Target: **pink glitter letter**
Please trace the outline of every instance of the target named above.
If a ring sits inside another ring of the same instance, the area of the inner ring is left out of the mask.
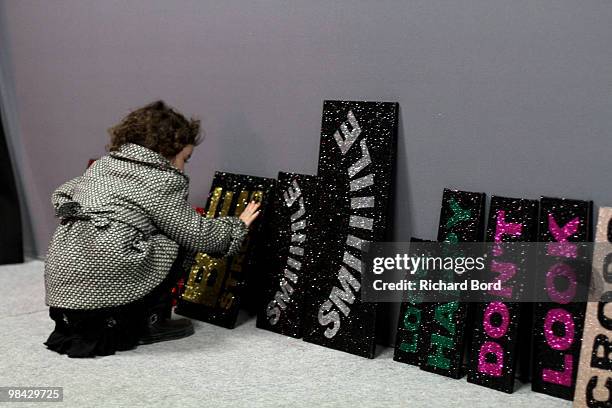
[[[505,220],[505,210],[498,210],[496,214],[496,226],[494,240],[495,243],[498,243],[502,241],[504,235],[519,236],[521,235],[522,227],[522,223],[507,223]],[[492,250],[493,256],[499,256],[503,253],[503,249],[498,245],[494,245]]]
[[[577,245],[568,242],[568,237],[576,233],[580,224],[580,219],[577,217],[571,220],[561,228],[556,222],[553,215],[549,213],[548,218],[549,230],[556,242],[554,242],[547,244],[547,254],[550,255],[571,258],[576,258],[577,254]]]
[[[573,360],[573,356],[570,354],[566,354],[564,357],[564,367],[562,372],[549,369],[543,369],[542,376],[543,381],[551,383],[557,384],[568,387],[572,385]]]
[[[507,262],[500,262],[493,260],[491,263],[491,267],[492,271],[499,273],[498,278],[503,284],[512,278],[516,273],[517,268],[515,264]],[[489,293],[501,296],[507,298],[512,298],[513,288],[511,287],[506,287],[502,285],[500,290],[493,289],[489,290]]]
[[[574,297],[576,293],[577,282],[574,270],[569,265],[562,263],[557,263],[550,267],[546,274],[546,288],[549,298],[556,303],[565,304],[569,303]],[[568,288],[563,292],[558,292],[555,283],[555,277],[562,276],[566,278],[568,282]]]
[[[492,376],[499,377],[502,375],[503,365],[503,349],[499,344],[495,342],[487,341],[481,347],[479,352],[478,367],[478,371]],[[495,354],[495,363],[487,362],[487,354]]]
[[[495,338],[499,338],[503,336],[506,332],[508,328],[510,318],[508,308],[503,302],[495,301],[488,304],[485,310],[483,319],[483,323],[485,331],[490,337]],[[499,326],[495,326],[490,322],[491,316],[497,312],[501,317],[501,323]]]
[[[572,344],[574,340],[575,329],[574,326],[573,317],[566,309],[556,308],[548,311],[544,323],[544,333],[546,340],[550,347],[556,350],[567,350]],[[558,321],[564,325],[564,333],[562,337],[558,337],[553,331],[553,324]]]

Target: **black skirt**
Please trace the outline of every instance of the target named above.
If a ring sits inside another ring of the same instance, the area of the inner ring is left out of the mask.
[[[136,347],[141,336],[146,329],[149,322],[149,317],[153,314],[163,317],[170,318],[173,298],[172,293],[179,281],[186,279],[186,272],[182,267],[187,253],[181,248],[175,261],[165,280],[144,297],[128,304],[114,307],[86,310],[49,307],[49,316],[55,323],[55,329],[44,343],[49,349],[74,358],[90,357],[111,355],[118,351],[130,350]]]
[[[113,355],[117,351],[122,351],[136,348],[138,340],[146,326],[146,309],[142,301],[120,307],[90,310],[83,310],[67,309],[50,307],[49,312],[50,317],[55,321],[55,329],[44,344],[50,349],[73,358]]]

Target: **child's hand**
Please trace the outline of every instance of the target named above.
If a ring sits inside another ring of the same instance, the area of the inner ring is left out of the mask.
[[[258,216],[260,211],[259,212],[260,203],[253,201],[251,201],[243,211],[239,218],[244,221],[248,228],[251,224]]]

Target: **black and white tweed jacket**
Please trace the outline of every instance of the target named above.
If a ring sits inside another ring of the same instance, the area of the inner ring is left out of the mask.
[[[193,253],[198,251],[221,255],[232,255],[238,252],[248,229],[245,223],[237,217],[206,218],[197,213],[187,202],[189,178],[160,154],[139,145],[129,143],[93,163],[84,174],[62,185],[52,194],[52,203],[61,222],[51,239],[45,262],[45,301],[48,306],[76,309],[91,309],[123,305],[141,298],[148,293],[166,277],[177,255],[179,245]]]

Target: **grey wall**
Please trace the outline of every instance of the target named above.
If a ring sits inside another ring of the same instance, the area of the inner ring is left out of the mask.
[[[20,162],[30,201],[35,233],[41,255],[55,226],[49,202],[50,193],[58,185],[82,172],[88,158],[103,155],[107,129],[131,109],[161,97],[186,113],[201,116],[208,136],[188,166],[192,177],[192,202],[203,204],[215,169],[273,177],[279,169],[308,173],[316,171],[322,99],[399,100],[401,112],[395,240],[408,240],[411,235],[434,239],[442,189],[447,186],[509,196],[537,197],[542,194],[595,200],[597,205],[612,205],[612,192],[610,187],[612,118],[612,1],[534,0],[260,1],[167,1],[3,0],[0,7],[4,35],[1,40],[10,58],[3,62],[15,89],[16,133],[23,147]]]

